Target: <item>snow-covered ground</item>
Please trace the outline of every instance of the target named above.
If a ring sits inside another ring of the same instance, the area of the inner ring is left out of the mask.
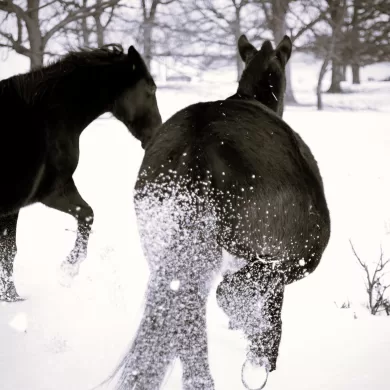
[[[81,194],[93,207],[96,217],[89,246],[89,254],[72,286],[68,289],[60,284],[59,266],[74,243],[76,223],[71,217],[38,204],[22,210],[19,220],[17,242],[19,251],[15,263],[15,278],[18,291],[26,297],[26,301],[13,304],[0,304],[0,390],[89,390],[108,376],[126,351],[138,324],[148,272],[139,241],[133,208],[132,190],[143,154],[139,143],[130,136],[123,125],[112,119],[103,118],[93,123],[81,136],[81,159],[74,177]],[[390,382],[387,367],[390,360],[390,317],[371,317],[359,304],[365,300],[363,280],[347,240],[352,239],[359,254],[369,261],[377,256],[381,241],[390,257],[389,236],[385,234],[384,223],[390,219],[390,107],[390,93],[386,83],[379,83],[384,95],[380,113],[370,110],[317,112],[311,107],[286,108],[284,118],[304,138],[317,158],[323,177],[332,220],[332,237],[321,264],[313,275],[287,288],[283,312],[283,333],[277,371],[270,375],[266,389],[335,390],[389,390]],[[227,329],[227,319],[217,305],[213,291],[209,300],[208,319],[211,369],[218,389],[243,389],[240,377],[241,366],[245,359],[245,343],[239,334]],[[234,83],[212,84],[181,85],[160,88],[158,95],[160,109],[164,120],[179,109],[194,102],[222,98],[234,93]],[[181,389],[180,367],[177,363],[166,381],[165,390]],[[362,96],[349,94],[351,108],[361,108]],[[352,309],[337,309],[337,305],[348,299],[355,303]],[[366,101],[375,106],[376,92],[366,93]],[[310,88],[297,89],[297,96],[310,93]]]

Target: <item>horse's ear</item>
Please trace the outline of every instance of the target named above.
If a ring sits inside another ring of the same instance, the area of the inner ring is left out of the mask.
[[[281,42],[279,44],[276,49],[276,56],[278,57],[284,67],[286,65],[291,55],[292,51],[292,42],[290,38],[286,35],[285,35]]]
[[[238,40],[238,48],[241,59],[245,62],[247,62],[249,58],[251,58],[257,51],[255,47],[249,42],[245,35],[241,35],[239,39]]]
[[[128,54],[127,52],[129,59],[133,59],[135,60],[140,57],[140,55],[136,49],[135,49],[133,45],[131,45],[128,49]]]

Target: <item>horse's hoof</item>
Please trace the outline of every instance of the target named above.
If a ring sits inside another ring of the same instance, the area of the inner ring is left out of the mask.
[[[16,290],[15,286],[13,282],[11,282],[10,285],[0,291],[0,302],[4,302],[11,303],[23,301],[25,300],[24,298],[20,297]]]
[[[200,376],[191,380],[185,380],[183,384],[183,390],[215,390],[214,380],[212,378],[207,376],[203,377]]]
[[[4,294],[0,295],[0,302],[4,303],[12,303],[21,302],[26,300],[26,298],[23,298],[18,295],[19,294],[13,295]]]
[[[241,379],[243,384],[246,389],[251,390],[260,390],[264,388],[267,382],[269,373],[269,365],[267,361],[263,361],[258,363],[252,363],[248,358],[244,363],[242,367],[241,374]],[[258,385],[259,369],[264,369],[265,374],[260,375],[265,377],[260,385]],[[251,383],[255,383],[251,387],[248,383],[248,378]]]
[[[133,372],[128,375],[127,376],[125,379],[122,379],[119,389],[125,388],[131,390],[137,390],[137,388],[139,384],[139,380],[140,378],[137,370],[133,370]]]

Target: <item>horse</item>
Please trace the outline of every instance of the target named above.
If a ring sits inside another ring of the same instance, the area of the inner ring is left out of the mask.
[[[72,177],[79,161],[79,138],[84,129],[99,116],[108,112],[125,124],[131,133],[137,137],[142,133],[145,138],[162,122],[156,99],[156,85],[140,54],[132,45],[126,53],[121,45],[111,44],[95,49],[82,49],[70,52],[59,60],[45,67],[0,81],[0,103],[2,120],[1,131],[0,164],[3,168],[1,176],[2,186],[0,197],[0,300],[7,301],[20,300],[12,278],[14,260],[16,253],[16,227],[20,209],[37,202],[71,215],[77,220],[77,235],[74,247],[62,265],[63,271],[76,275],[79,264],[87,256],[87,247],[94,216],[93,210],[78,192]]]
[[[183,372],[183,388],[187,390],[214,389],[215,385],[209,368],[206,323],[206,302],[216,276],[222,269],[222,250],[244,261],[244,267],[224,274],[216,290],[218,304],[228,317],[232,328],[241,330],[247,338],[247,359],[242,366],[242,381],[247,388],[245,369],[249,363],[266,370],[266,374],[275,370],[282,330],[281,313],[285,286],[306,277],[317,268],[330,237],[330,218],[321,175],[315,158],[301,137],[282,120],[286,84],[285,68],[292,51],[292,42],[286,35],[274,50],[271,41],[265,41],[258,51],[243,34],[238,41],[238,49],[245,66],[235,94],[224,100],[197,103],[180,110],[150,135],[139,135],[145,152],[134,189],[134,199],[138,227],[143,249],[150,271],[143,315],[131,347],[107,381],[116,379],[116,390],[139,389],[147,390],[160,388],[169,364],[177,357],[181,360]]]

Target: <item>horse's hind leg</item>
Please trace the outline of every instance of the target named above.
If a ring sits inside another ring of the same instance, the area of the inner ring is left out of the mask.
[[[208,346],[206,320],[206,307],[208,290],[206,295],[194,288],[192,293],[185,293],[183,297],[183,304],[179,305],[178,316],[179,328],[181,332],[178,342],[178,352],[183,368],[183,390],[210,390],[214,389],[214,382],[211,375],[208,360]]]
[[[91,230],[91,226],[94,220],[94,214],[92,209],[86,201],[80,195],[74,183],[73,179],[70,180],[60,193],[54,193],[41,202],[47,206],[71,215],[77,219],[77,235],[74,247],[66,259],[62,264],[62,269],[65,271],[66,275],[71,277],[77,275],[80,263],[86,258],[88,242]]]
[[[158,271],[153,271],[148,286],[146,304],[141,323],[139,327],[131,348],[126,357],[122,374],[116,389],[122,390],[135,388],[145,390],[155,390],[161,387],[168,366],[176,357],[180,358],[183,368],[183,390],[214,390],[214,384],[209,370],[206,325],[206,305],[207,293],[199,291],[199,285],[193,284],[193,280],[186,279],[182,276],[174,275],[162,266]]]
[[[248,359],[252,362],[264,365],[271,371],[275,370],[282,330],[282,324],[281,315],[284,293],[285,279],[283,273],[273,268],[271,264],[257,263],[247,265],[234,274],[225,276],[217,289],[217,302],[229,317],[233,327],[243,330],[249,341]]]
[[[19,212],[6,216],[0,217],[0,301],[6,301],[11,302],[21,300],[17,293],[13,280],[13,264],[17,249],[16,246],[16,229]]]

